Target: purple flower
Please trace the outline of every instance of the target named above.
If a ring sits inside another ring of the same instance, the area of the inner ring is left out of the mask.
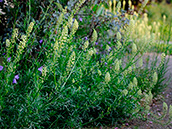
[[[10,62],[11,61],[11,57],[7,58],[7,61]]]
[[[38,67],[38,71],[42,72],[43,67],[42,65],[39,69]]]
[[[110,44],[110,42],[107,43]]]
[[[43,42],[42,38],[39,42],[40,43],[42,43]]]
[[[101,44],[101,47],[103,47],[103,44]]]
[[[128,122],[127,124],[126,122],[126,126],[129,126]]]
[[[98,54],[98,52],[95,53]]]
[[[82,18],[78,18],[80,19],[78,20],[82,22]]]
[[[15,84],[17,83],[17,82],[15,78],[13,80],[14,85]]]
[[[98,42],[95,42],[95,45],[98,45]]]
[[[85,36],[85,40],[88,40],[87,36],[86,38]]]
[[[107,62],[105,62],[105,65],[107,65]]]
[[[19,80],[17,79],[19,79],[19,75],[15,75],[15,79]]]
[[[0,0],[0,2],[3,2],[3,0]]]
[[[5,53],[1,54],[4,55],[5,55]]]
[[[109,50],[110,51],[113,49],[110,47]]]
[[[3,69],[3,66],[0,66],[0,71],[4,70]]]
[[[151,121],[148,123],[152,124],[154,122]]]

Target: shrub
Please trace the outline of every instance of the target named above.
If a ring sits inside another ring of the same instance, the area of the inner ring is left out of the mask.
[[[140,66],[136,66],[137,61],[141,58],[135,58],[140,55],[140,50],[137,50],[137,46],[135,43],[131,43],[130,38],[132,33],[132,29],[134,25],[131,21],[125,28],[121,27],[121,32],[116,33],[115,45],[113,46],[106,45],[105,49],[96,48],[96,42],[99,36],[109,37],[107,35],[103,35],[104,32],[93,29],[89,39],[82,37],[82,35],[74,38],[75,34],[79,35],[78,29],[79,25],[78,21],[74,19],[74,15],[80,8],[83,4],[85,0],[81,0],[75,4],[75,8],[69,13],[67,12],[67,8],[61,8],[61,12],[59,15],[59,11],[54,11],[53,15],[58,17],[58,19],[49,16],[48,10],[51,9],[51,1],[40,21],[34,21],[29,24],[25,32],[19,33],[20,28],[16,28],[14,29],[11,37],[5,41],[6,47],[4,47],[5,55],[2,56],[3,62],[0,66],[0,82],[1,86],[0,90],[1,96],[1,101],[0,105],[1,113],[1,121],[0,128],[65,128],[72,127],[77,128],[87,126],[89,125],[96,126],[107,124],[113,125],[120,121],[127,119],[131,119],[141,114],[143,115],[149,110],[152,97],[152,90],[159,80],[157,73],[158,68],[153,69],[150,73],[147,69],[142,69],[142,63],[140,60]],[[130,45],[132,48],[132,52],[128,53],[126,52]],[[99,39],[99,43],[103,45],[104,41]],[[45,22],[44,26],[41,25],[41,20]],[[139,76],[140,72],[144,72],[143,76]],[[165,63],[163,59],[161,64]],[[59,3],[55,3],[61,7]],[[41,30],[43,33],[39,34]],[[43,35],[43,37],[37,37]]]

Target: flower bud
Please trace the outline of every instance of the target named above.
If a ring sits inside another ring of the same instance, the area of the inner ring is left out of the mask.
[[[139,66],[142,67],[143,65],[143,59],[141,57],[139,61]]]
[[[128,68],[128,73],[131,73],[132,71],[132,67],[130,65]]]
[[[98,36],[97,37],[97,33],[95,29],[94,28],[91,41],[94,42],[96,41]]]
[[[86,50],[88,48],[89,44],[88,39],[84,44],[84,45],[83,49]]]
[[[133,88],[133,84],[134,83],[130,82],[128,88],[130,90],[134,89]]]
[[[132,53],[136,53],[137,51],[137,47],[135,43],[133,43],[132,46]]]
[[[101,76],[101,71],[99,69],[98,72],[99,76]]]
[[[136,86],[138,85],[138,82],[135,76],[133,79],[133,83],[135,87]]]
[[[153,84],[155,85],[156,84],[158,80],[158,76],[156,72],[154,72],[153,77]]]
[[[117,40],[120,41],[121,39],[121,35],[118,31],[117,33]]]
[[[137,93],[137,94],[141,96],[142,94],[142,92],[140,88]]]
[[[125,89],[121,92],[126,96],[128,94],[128,90],[126,89]]]
[[[163,112],[167,112],[168,108],[167,104],[164,102],[163,103]]]
[[[109,72],[107,72],[105,76],[105,82],[108,83],[111,79]]]

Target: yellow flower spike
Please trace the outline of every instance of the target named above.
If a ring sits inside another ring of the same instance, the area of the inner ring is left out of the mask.
[[[135,76],[133,79],[133,83],[135,87],[138,85],[138,82]]]
[[[112,4],[111,0],[109,2],[109,11],[112,12]]]
[[[123,10],[125,10],[126,1],[124,0],[123,1]]]
[[[27,33],[26,31],[27,36],[30,34],[33,28],[34,24],[32,21],[29,25],[28,29],[27,27]]]
[[[10,43],[11,44],[9,39],[6,39],[6,47],[10,47]]]
[[[91,40],[93,43],[96,42],[98,35],[97,37],[97,33],[95,29],[94,28]]]
[[[128,68],[128,73],[131,73],[132,71],[132,67],[130,65]]]
[[[139,61],[139,66],[142,67],[143,65],[143,59],[141,57]]]
[[[133,83],[131,81],[128,86],[129,91],[130,90],[133,90]]]
[[[83,49],[86,50],[87,49],[89,45],[89,41],[87,40],[84,44],[84,45]]]
[[[98,71],[99,76],[103,75],[102,74],[100,70],[98,70]]]
[[[134,10],[134,5],[132,5],[132,10]]]
[[[116,59],[115,62],[115,71],[118,72],[120,68],[120,63],[118,59]]]
[[[131,8],[132,4],[131,0],[128,1],[129,8]]]
[[[126,89],[125,89],[121,92],[126,96],[128,94],[128,90]]]
[[[45,78],[47,71],[47,67],[43,67],[42,72],[42,76],[44,76]]]
[[[119,1],[117,5],[117,12],[120,12],[121,6],[121,1]]]
[[[136,53],[137,51],[137,47],[135,43],[133,43],[132,46],[132,53]]]
[[[142,92],[140,88],[137,93],[137,94],[141,96],[142,94]]]
[[[152,92],[150,90],[149,92],[149,96],[148,94],[149,99],[149,103],[151,103],[153,98]]]
[[[118,31],[117,33],[117,40],[120,41],[121,39],[121,35]]]
[[[156,72],[154,72],[153,77],[153,84],[155,85],[156,84],[158,80],[158,76]]]
[[[115,11],[116,7],[116,0],[113,0],[113,13],[116,14],[116,9]]]
[[[107,72],[105,76],[105,82],[108,83],[111,79],[109,72]]]
[[[75,32],[78,28],[79,26],[77,20],[75,19],[72,30],[73,31]]]
[[[164,102],[163,103],[163,112],[167,112],[168,108],[167,104]]]
[[[73,77],[72,82],[73,83],[75,83],[75,79]]]
[[[167,21],[166,20],[166,15],[163,15],[163,22]]]
[[[70,28],[72,25],[73,20],[73,16],[70,16],[68,20],[68,27]]]

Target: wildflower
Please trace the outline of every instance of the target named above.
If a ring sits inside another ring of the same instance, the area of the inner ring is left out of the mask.
[[[167,112],[168,108],[167,104],[164,102],[163,103],[163,111]]]
[[[134,86],[137,86],[138,82],[136,76],[135,78],[134,76],[133,81]]]
[[[4,70],[3,69],[3,66],[0,66],[0,71]]]
[[[120,41],[121,39],[121,35],[118,31],[117,33],[117,40]]]
[[[87,47],[88,49],[89,43],[87,40],[84,44],[83,50],[84,49],[85,51]]]
[[[38,71],[40,71],[42,73],[43,66],[42,65],[39,69],[38,67]]]
[[[98,36],[96,30],[95,29],[93,30],[92,39],[91,38],[92,42],[95,42],[96,41]]]
[[[80,19],[78,20],[82,22],[82,18],[78,18]]]
[[[151,121],[148,123],[152,124],[154,122]]]
[[[111,49],[113,48],[109,47],[109,51],[113,50]]]
[[[103,44],[101,44],[101,47],[103,47]]]
[[[1,54],[4,55],[5,55],[5,53]]]
[[[19,79],[19,75],[15,75],[15,79],[19,80],[17,79]]]
[[[3,2],[3,0],[0,0],[0,2]]]
[[[17,82],[15,78],[13,80],[14,85],[15,84],[17,83]]]
[[[128,94],[128,90],[126,89],[125,89],[121,92],[126,96]]]
[[[136,53],[137,51],[137,47],[135,43],[133,43],[132,46],[132,53]]]
[[[42,43],[43,42],[42,38],[39,42],[40,43]]]
[[[99,76],[101,76],[101,71],[99,69],[98,72]]]
[[[11,61],[11,57],[9,57],[8,59],[7,57],[7,62],[10,62]]]
[[[98,54],[98,52],[95,53]]]
[[[140,88],[137,93],[138,95],[142,95],[142,92]]]
[[[88,40],[87,36],[86,38],[85,36],[85,40]]]
[[[109,45],[111,42],[108,42]]]
[[[107,62],[105,62],[105,65],[107,65]]]
[[[154,85],[157,83],[158,77],[157,73],[155,72],[154,71],[153,77],[153,81]]]
[[[98,45],[98,42],[95,42],[95,45]]]
[[[107,72],[105,76],[105,82],[108,83],[111,79],[109,72]]]
[[[75,19],[72,30],[73,32],[77,32],[75,31],[77,30],[79,26],[77,20]]]

